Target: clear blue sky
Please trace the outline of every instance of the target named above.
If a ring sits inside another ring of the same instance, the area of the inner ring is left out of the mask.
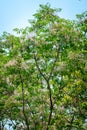
[[[12,33],[12,29],[18,27],[16,28],[21,28],[27,26],[28,24],[28,19],[31,19],[33,14],[39,9],[39,4],[46,4],[48,1],[51,5],[51,7],[56,8],[62,8],[62,13],[61,11],[60,16],[68,19],[75,19],[75,15],[83,12],[87,10],[87,0],[79,0],[81,1],[77,0],[0,0],[0,35],[5,31]]]

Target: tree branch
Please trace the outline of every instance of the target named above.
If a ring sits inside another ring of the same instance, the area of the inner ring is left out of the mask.
[[[23,111],[22,109],[25,120],[27,128],[27,130],[30,130],[29,125],[29,124],[25,111],[25,105],[24,92],[24,85],[23,81],[20,70],[19,69],[19,74],[21,82],[22,90],[22,101]]]
[[[48,122],[46,130],[50,129],[49,128],[49,126],[51,122],[52,116],[53,106],[52,93],[51,88],[49,82],[50,79],[54,70],[56,62],[57,62],[59,55],[59,47],[57,50],[57,54],[55,58],[55,60],[53,64],[53,66],[50,73],[48,78],[47,79],[46,75],[43,74],[38,64],[37,59],[35,53],[34,56],[35,62],[38,70],[41,75],[45,80],[47,83],[47,87],[49,92],[50,106],[50,111],[49,115]]]
[[[34,53],[34,57],[36,65],[37,68],[42,77],[47,81],[47,78],[46,77],[42,72],[38,64],[37,59],[35,54]]]
[[[49,128],[49,126],[51,122],[52,117],[53,105],[52,94],[50,86],[49,81],[47,81],[47,84],[49,92],[50,104],[50,111],[49,115],[48,122],[46,130],[50,129]]]

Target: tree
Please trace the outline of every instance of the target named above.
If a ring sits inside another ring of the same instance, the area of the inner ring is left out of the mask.
[[[79,130],[85,129],[84,126],[87,114],[86,110],[87,108],[87,78],[86,74],[87,70],[87,39],[86,34],[81,26],[80,21],[72,21],[61,18],[56,14],[62,10],[60,9],[52,9],[49,4],[45,5],[40,5],[40,8],[34,16],[34,20],[30,20],[31,27],[27,27],[24,29],[13,29],[19,33],[20,33],[20,36],[16,36],[6,33],[3,34],[0,41],[1,50],[0,51],[1,80],[0,85],[1,86],[0,91],[1,95],[0,104],[0,113],[1,117],[0,121],[3,122],[8,123],[8,120],[10,120],[10,124],[14,129],[41,130],[57,130],[55,129],[64,130],[70,130],[74,129]],[[86,25],[84,23],[84,28]]]

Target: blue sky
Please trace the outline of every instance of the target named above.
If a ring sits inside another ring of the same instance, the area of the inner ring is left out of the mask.
[[[32,15],[39,9],[39,4],[46,4],[48,1],[51,5],[51,7],[56,8],[62,8],[62,12],[59,15],[62,17],[69,19],[75,19],[75,15],[83,12],[87,10],[87,0],[79,0],[81,1],[77,0],[0,0],[0,35],[5,31],[12,33],[12,29],[18,27],[16,28],[21,28],[27,26],[28,24],[28,19],[32,19]]]

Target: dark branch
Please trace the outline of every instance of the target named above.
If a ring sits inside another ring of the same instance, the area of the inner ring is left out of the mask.
[[[23,81],[20,70],[19,69],[19,74],[21,83],[22,89],[22,99],[23,111],[22,109],[25,120],[27,128],[27,130],[31,130],[29,128],[29,124],[26,114],[25,109],[25,105],[24,92],[24,85]]]
[[[53,106],[52,95],[51,88],[48,80],[47,83],[47,84],[49,92],[50,104],[50,112],[48,120],[47,129],[46,130],[50,129],[49,128],[49,126],[51,122],[52,116]]]
[[[47,81],[47,78],[46,77],[42,72],[38,64],[37,59],[35,54],[34,53],[34,57],[37,68],[41,76]]]

